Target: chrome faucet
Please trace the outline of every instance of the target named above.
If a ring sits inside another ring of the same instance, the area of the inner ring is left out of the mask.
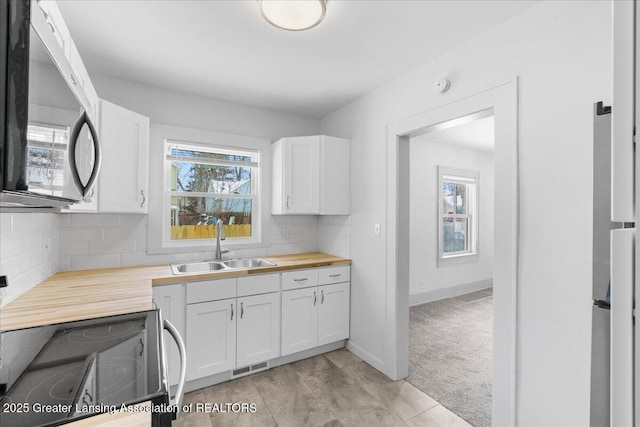
[[[222,253],[227,253],[230,251],[227,249],[221,250],[220,241],[225,239],[223,223],[222,219],[218,219],[216,223],[216,246],[214,260],[219,261],[222,259]]]

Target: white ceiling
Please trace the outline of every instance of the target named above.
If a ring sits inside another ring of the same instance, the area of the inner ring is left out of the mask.
[[[490,152],[494,152],[494,116],[489,116],[444,129],[418,136],[414,139],[426,143],[433,142],[446,144],[479,151]]]
[[[194,94],[317,117],[324,116],[416,66],[423,64],[532,6],[537,1],[473,0],[463,1],[329,0],[325,20],[317,28],[302,32],[288,32],[274,28],[262,19],[255,0],[210,1],[172,0],[59,0],[60,7],[89,72],[105,74]]]

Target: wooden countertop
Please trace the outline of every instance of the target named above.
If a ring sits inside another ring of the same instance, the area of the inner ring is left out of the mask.
[[[304,268],[311,268],[338,265],[351,265],[351,260],[322,253],[305,253],[262,258],[277,264],[277,266],[242,269],[211,273],[195,273],[179,275],[173,275],[169,265],[161,265],[81,270],[58,272],[0,309],[0,330],[9,330],[140,311],[152,309],[152,286],[190,281],[235,277],[252,274],[262,274]]]

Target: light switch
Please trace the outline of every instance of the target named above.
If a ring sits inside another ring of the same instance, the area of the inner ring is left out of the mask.
[[[381,234],[381,224],[377,223],[375,224],[374,225],[374,232],[376,236],[380,236]]]

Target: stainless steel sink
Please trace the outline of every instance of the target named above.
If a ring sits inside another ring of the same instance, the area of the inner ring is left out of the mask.
[[[247,258],[245,259],[237,259],[225,261],[212,261],[192,263],[172,264],[171,268],[174,275],[203,272],[211,272],[231,270],[272,266],[278,265],[260,258]]]
[[[174,275],[190,273],[203,272],[224,270],[228,268],[224,264],[217,262],[199,262],[197,263],[175,264],[171,264],[171,268]]]
[[[246,268],[264,267],[269,266],[276,266],[276,264],[265,260],[260,258],[248,258],[246,259],[239,259],[224,261],[223,264],[228,267],[233,269]]]

